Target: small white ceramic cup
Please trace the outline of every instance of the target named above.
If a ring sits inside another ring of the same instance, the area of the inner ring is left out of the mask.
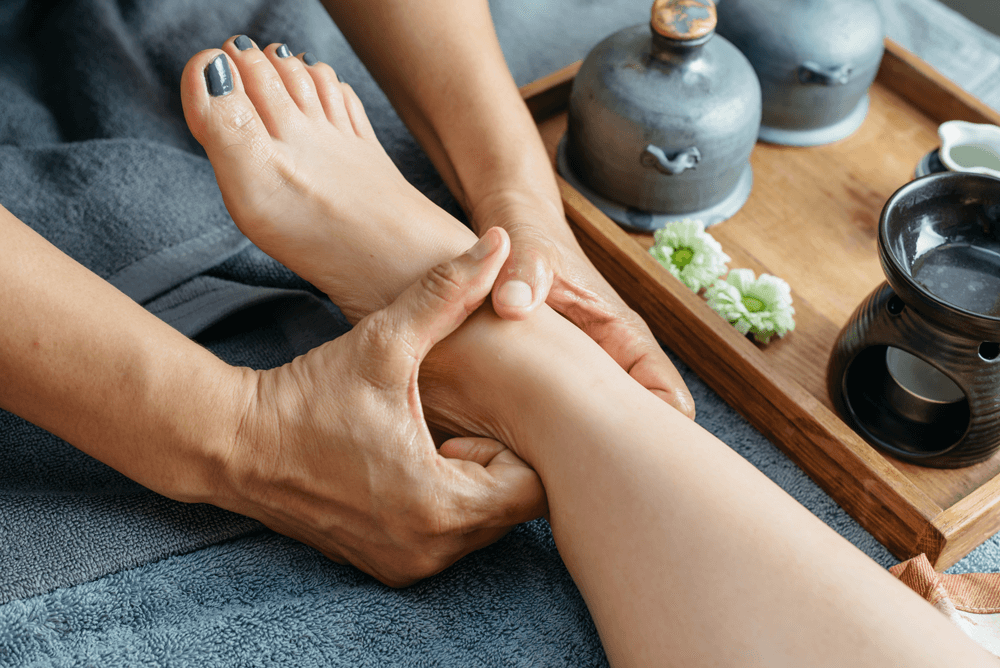
[[[938,131],[941,142],[939,156],[942,163],[950,171],[982,174],[1000,178],[1000,127],[990,124],[977,124],[961,121],[950,121],[940,125]]]

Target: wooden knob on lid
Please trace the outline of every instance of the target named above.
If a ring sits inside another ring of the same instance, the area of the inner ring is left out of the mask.
[[[653,5],[651,15],[651,26],[656,33],[666,38],[679,41],[689,41],[702,38],[714,31],[717,21],[716,7],[713,0],[656,0]]]

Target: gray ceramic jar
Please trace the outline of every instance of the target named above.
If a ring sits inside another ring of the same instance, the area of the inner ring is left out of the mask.
[[[719,0],[717,33],[726,37],[745,54],[756,70],[763,91],[763,114],[760,139],[772,143],[797,146],[810,146],[833,142],[849,136],[863,123],[868,107],[867,91],[876,76],[884,50],[884,29],[882,16],[875,0]]]
[[[618,224],[647,232],[677,218],[701,218],[707,226],[733,216],[748,198],[752,181],[749,158],[757,137],[761,112],[761,90],[751,64],[732,44],[714,34],[716,14],[712,0],[656,0],[650,26],[638,25],[615,33],[596,46],[585,59],[574,81],[569,107],[568,132],[560,148],[559,171]]]

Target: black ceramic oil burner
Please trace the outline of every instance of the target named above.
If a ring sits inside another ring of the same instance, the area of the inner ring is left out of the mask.
[[[1000,446],[1000,178],[951,172],[928,176],[903,186],[888,200],[880,217],[878,243],[881,264],[887,278],[859,307],[838,337],[828,368],[828,388],[834,404],[846,421],[870,443],[904,461],[940,468],[958,468],[987,460]]]

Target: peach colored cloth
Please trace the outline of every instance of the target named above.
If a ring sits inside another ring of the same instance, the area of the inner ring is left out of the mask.
[[[937,573],[925,555],[922,554],[889,569],[891,573],[917,593],[926,599],[980,645],[995,655],[1000,656],[1000,573],[974,573],[955,575]]]

